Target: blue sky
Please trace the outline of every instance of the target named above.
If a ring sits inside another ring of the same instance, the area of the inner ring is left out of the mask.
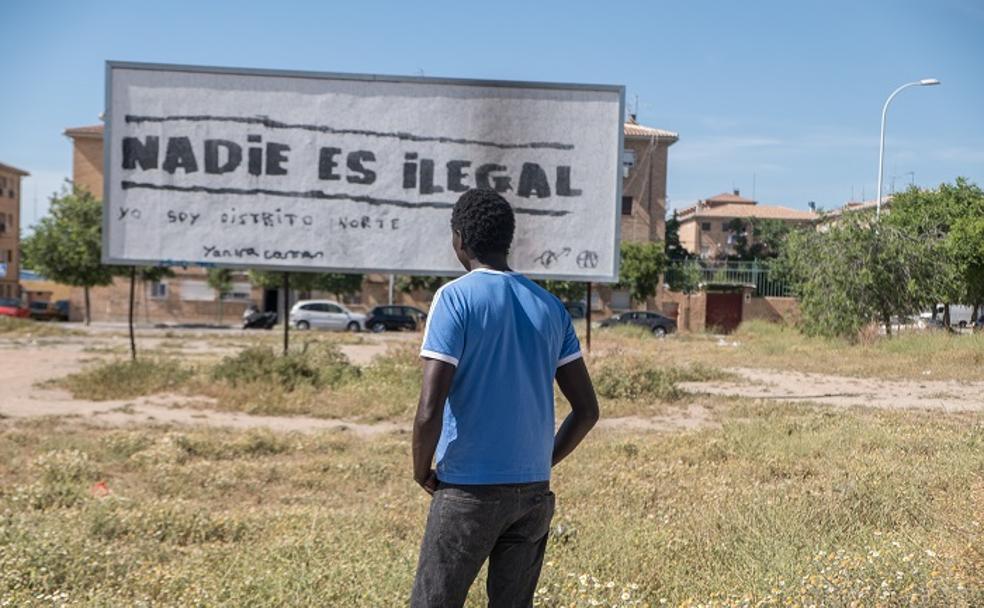
[[[24,226],[46,210],[47,198],[71,171],[71,147],[62,132],[66,127],[93,124],[103,107],[103,72],[106,59],[248,67],[502,79],[625,84],[630,107],[638,96],[639,122],[680,132],[680,141],[670,149],[668,181],[670,208],[737,187],[765,203],[805,208],[810,200],[828,209],[860,195],[875,197],[880,109],[885,97],[899,84],[925,77],[940,78],[943,86],[906,90],[895,101],[889,114],[885,184],[931,186],[963,175],[984,186],[984,4],[978,0],[746,2],[347,2],[54,2],[11,0],[0,23],[3,92],[0,96],[0,161],[32,172],[23,186]]]

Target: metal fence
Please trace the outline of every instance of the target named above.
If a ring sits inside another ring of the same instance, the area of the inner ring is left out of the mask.
[[[698,280],[702,286],[715,285],[754,286],[753,295],[757,297],[793,297],[793,292],[787,282],[777,277],[769,263],[755,261],[749,262],[695,260],[693,261],[671,263],[666,272],[666,280],[672,286],[687,282],[683,277],[690,275]]]

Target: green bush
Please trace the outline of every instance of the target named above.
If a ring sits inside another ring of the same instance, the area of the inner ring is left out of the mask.
[[[652,399],[666,401],[674,401],[686,396],[687,392],[678,387],[678,382],[699,382],[722,379],[728,375],[718,369],[698,364],[691,365],[687,367],[661,367],[643,359],[633,358],[612,358],[604,361],[591,373],[595,388],[599,396],[612,399]]]
[[[292,391],[304,386],[318,388],[339,386],[359,377],[361,371],[349,362],[336,345],[328,343],[307,343],[300,352],[291,352],[284,356],[278,354],[270,347],[258,346],[245,349],[236,355],[223,358],[213,369],[211,375],[213,379],[235,386],[257,383],[275,384],[287,391]]]

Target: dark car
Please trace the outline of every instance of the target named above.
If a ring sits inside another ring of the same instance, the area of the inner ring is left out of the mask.
[[[29,303],[29,313],[31,318],[40,321],[69,321],[69,300],[59,300],[54,302],[40,301],[33,301]]]
[[[23,306],[19,299],[11,298],[0,298],[0,316],[7,316],[19,318],[28,318],[30,315],[29,309]]]
[[[675,321],[658,313],[646,311],[628,311],[613,316],[599,323],[601,327],[610,327],[618,325],[635,325],[648,328],[655,336],[663,336],[676,331],[677,325]]]
[[[426,319],[426,312],[411,306],[395,306],[378,306],[371,310],[365,324],[370,331],[377,333],[389,330],[416,330],[422,327]]]

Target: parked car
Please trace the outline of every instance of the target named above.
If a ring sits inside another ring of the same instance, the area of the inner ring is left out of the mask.
[[[628,311],[611,316],[600,323],[601,327],[611,327],[617,325],[634,325],[646,327],[655,335],[661,337],[676,331],[677,325],[675,321],[658,313],[647,311]]]
[[[950,326],[962,328],[973,326],[974,322],[972,317],[973,313],[973,307],[968,305],[950,304]],[[937,304],[935,308],[936,315],[936,323],[942,324],[942,319],[944,318],[945,308],[945,304]],[[928,326],[933,324],[933,312],[922,312],[920,316]]]
[[[313,328],[346,331],[361,331],[366,329],[366,315],[353,312],[340,303],[329,300],[301,300],[294,305],[289,314],[289,323],[301,331]]]
[[[427,316],[425,312],[415,307],[394,305],[392,306],[377,306],[371,310],[364,326],[371,331],[377,333],[385,331],[404,330],[414,331],[423,327]]]
[[[20,300],[15,298],[0,298],[0,316],[6,316],[20,318],[30,318],[30,312],[28,308],[23,306]]]
[[[28,307],[30,318],[41,321],[68,321],[69,317],[69,300],[59,300],[54,302],[42,301],[31,301]]]

